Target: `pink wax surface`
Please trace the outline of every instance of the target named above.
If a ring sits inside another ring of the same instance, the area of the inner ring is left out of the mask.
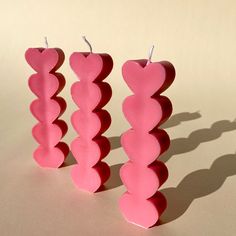
[[[158,157],[169,148],[170,142],[168,134],[163,130],[158,127],[169,118],[172,112],[172,105],[170,101],[166,96],[159,95],[170,86],[174,79],[175,75],[175,71],[173,65],[168,62],[156,62],[147,64],[147,60],[130,60],[125,63],[122,68],[123,77],[125,81],[134,94],[126,98],[123,103],[123,113],[132,128],[121,135],[121,144],[125,152],[130,160],[121,167],[120,174],[122,181],[127,189],[127,192],[122,195],[119,201],[119,207],[123,215],[127,221],[147,229],[156,224],[161,215],[166,208],[167,204],[165,197],[158,190],[168,177],[168,170],[164,163],[157,161]]]
[[[64,113],[66,107],[66,103],[64,99],[57,96],[65,85],[65,80],[62,74],[56,72],[63,63],[64,61],[64,54],[62,50],[57,48],[29,48],[25,54],[26,62],[37,72],[31,75],[28,81],[29,88],[38,98],[32,102],[30,106],[31,114],[40,122],[34,126],[32,130],[32,135],[39,144],[39,147],[35,150],[33,155],[36,162],[42,167],[57,168],[61,166],[69,152],[68,146],[64,143],[60,141],[67,132],[67,124],[62,120],[57,119]]]
[[[112,91],[110,85],[103,81],[109,74],[112,70],[113,64],[112,58],[107,54],[84,53],[74,52],[70,58],[70,65],[79,80],[72,85],[71,90],[71,94],[73,101],[80,108],[71,115],[71,122],[75,130],[80,135],[71,142],[71,150],[78,164],[74,166],[71,172],[72,179],[78,188],[91,192],[95,192],[106,182],[110,175],[110,167],[101,159],[105,158],[110,151],[110,144],[108,139],[102,135],[109,127],[111,123],[111,119],[110,114],[105,110],[101,108],[111,99]]]

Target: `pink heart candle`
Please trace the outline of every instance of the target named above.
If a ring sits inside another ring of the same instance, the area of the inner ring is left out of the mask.
[[[72,179],[78,188],[90,192],[95,192],[106,182],[110,175],[110,168],[102,159],[106,157],[110,150],[110,144],[108,139],[101,134],[109,128],[111,121],[110,114],[101,108],[110,100],[112,92],[110,85],[103,81],[109,74],[112,70],[113,64],[112,58],[107,54],[97,54],[90,52],[91,53],[75,52],[70,57],[70,66],[80,81],[74,83],[71,88],[71,95],[73,100],[79,108],[79,110],[74,112],[71,117],[71,121],[74,128],[79,135],[71,144],[71,150],[78,164],[73,167],[71,173]]]
[[[122,181],[128,190],[122,196],[119,201],[119,207],[123,215],[127,221],[147,229],[157,222],[167,205],[166,199],[158,190],[168,177],[168,170],[164,163],[156,160],[161,154],[167,150],[170,144],[170,140],[168,135],[164,130],[157,128],[169,118],[172,112],[172,106],[170,101],[167,97],[159,95],[170,86],[174,79],[175,75],[174,67],[168,62],[150,62],[150,60],[130,60],[125,63],[122,68],[122,73],[125,81],[134,94],[126,98],[123,103],[123,112],[125,117],[132,127],[121,136],[121,144],[130,160],[121,167],[120,174]]]
[[[61,166],[69,152],[68,146],[64,143],[60,141],[67,132],[67,124],[63,121],[58,119],[60,115],[62,115],[66,108],[66,103],[63,98],[56,96],[63,88],[65,84],[65,80],[62,74],[55,72],[62,64],[64,60],[64,54],[61,49],[53,48],[30,48],[26,51],[25,56],[26,60],[31,67],[37,72],[30,76],[28,83],[30,89],[38,98],[31,103],[30,108],[32,115],[40,122],[33,127],[32,132],[33,136],[39,144],[39,146],[35,151],[33,155],[36,162],[42,167],[57,168]]]

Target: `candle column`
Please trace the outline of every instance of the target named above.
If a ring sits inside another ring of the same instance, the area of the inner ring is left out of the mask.
[[[168,170],[164,163],[156,159],[167,150],[170,144],[170,140],[168,134],[163,130],[158,127],[167,120],[172,112],[172,106],[170,101],[166,96],[159,95],[170,86],[174,79],[175,75],[174,67],[168,62],[156,62],[152,63],[147,60],[136,60],[134,61],[128,61],[123,65],[122,72],[125,81],[134,94],[126,98],[123,103],[123,112],[126,118],[132,127],[121,136],[121,144],[130,160],[122,166],[120,172],[121,179],[127,189],[120,199],[119,204],[120,210],[127,221],[145,228],[149,228],[155,224],[165,209],[167,204],[165,198],[158,190],[168,177]]]
[[[57,48],[29,48],[25,54],[26,61],[37,73],[30,76],[28,83],[30,89],[38,98],[31,103],[30,108],[32,115],[40,122],[34,126],[32,130],[32,135],[39,144],[39,147],[34,151],[33,155],[35,160],[40,166],[44,167],[57,168],[62,165],[69,151],[68,145],[60,141],[67,132],[67,124],[62,120],[57,119],[64,113],[66,106],[66,101],[61,97],[57,97],[58,93],[62,90],[65,85],[65,80],[62,74],[55,71],[63,64],[64,58],[64,54],[62,50]]]
[[[107,83],[102,81],[108,76],[112,69],[113,65],[112,58],[107,54],[96,54],[91,52],[89,53],[82,53],[76,52],[71,55],[70,60],[70,64],[72,69],[78,77],[80,81],[73,84],[71,88],[71,94],[74,101],[80,109],[72,114],[71,121],[74,128],[79,135],[71,144],[71,150],[78,163],[73,168],[71,174],[74,183],[81,189],[91,192],[96,192],[106,181],[110,175],[110,168],[102,159],[106,157],[110,150],[110,144],[108,139],[102,135],[109,127],[111,123],[111,118],[109,113],[105,110],[101,108],[106,105],[111,98],[112,92],[110,85]]]

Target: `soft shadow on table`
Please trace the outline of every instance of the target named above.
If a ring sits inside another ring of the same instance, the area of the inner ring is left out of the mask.
[[[111,173],[110,177],[106,183],[105,182],[106,190],[108,190],[113,189],[122,185],[124,184],[122,182],[119,175],[119,171],[122,165],[123,165],[121,162],[120,164],[116,164],[111,166],[110,169]]]
[[[186,138],[179,138],[171,140],[171,145],[168,151],[160,157],[160,161],[167,162],[172,156],[189,152],[197,148],[201,143],[208,142],[214,140],[218,138],[225,132],[236,130],[236,120],[232,121],[226,120],[221,120],[212,124],[211,128],[207,128],[199,129],[194,131]]]
[[[201,115],[199,111],[195,112],[191,112],[193,113],[187,112],[183,112],[176,114],[173,115],[160,127],[164,129],[176,126],[180,124],[185,121],[188,121],[197,119],[201,117]]]
[[[174,220],[178,218],[185,213],[191,204],[195,199],[203,197],[208,195],[218,190],[222,186],[225,181],[227,177],[231,176],[236,175],[236,154],[227,154],[229,155],[224,155],[216,159],[211,166],[210,169],[201,169],[193,172],[184,177],[177,187],[163,189],[161,191],[165,196],[167,198],[168,206],[166,210],[161,217],[160,224],[165,224]]]
[[[113,150],[121,147],[120,140],[120,136],[112,136],[114,137],[110,137],[108,138],[110,142],[111,148],[111,150]]]
[[[65,161],[61,167],[65,167],[73,165],[77,163],[72,153],[73,152],[69,152],[68,156],[66,157]]]

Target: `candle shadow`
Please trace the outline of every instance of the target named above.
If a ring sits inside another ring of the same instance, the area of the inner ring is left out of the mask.
[[[64,167],[71,166],[72,165],[77,164],[76,160],[73,155],[71,151],[70,151],[64,162],[61,167],[63,168]]]
[[[110,177],[106,183],[105,184],[106,191],[107,190],[113,189],[120,186],[123,185],[123,184],[120,178],[119,171],[122,165],[123,165],[121,162],[120,164],[116,164],[111,166],[110,169],[111,173]]]
[[[113,150],[121,147],[120,138],[120,136],[112,136],[114,137],[110,137],[108,138],[110,142],[111,148],[111,150]]]
[[[183,122],[193,120],[200,118],[201,118],[201,115],[199,111],[195,111],[197,112],[191,112],[193,113],[187,112],[183,112],[172,115],[160,128],[164,129],[176,126],[182,123]]]
[[[214,122],[210,128],[205,128],[193,131],[187,138],[179,138],[171,140],[171,145],[168,151],[159,158],[163,162],[167,162],[172,156],[189,152],[197,148],[201,143],[208,142],[214,140],[218,138],[225,132],[236,130],[236,120],[233,121],[225,120]]]
[[[171,141],[171,146],[169,150],[163,155],[160,158],[161,161],[166,162],[173,156],[179,154],[186,153],[195,150],[201,143],[208,142],[214,140],[218,138],[225,132],[236,130],[236,120],[233,121],[225,120],[214,122],[210,128],[205,128],[193,131],[187,138],[178,138]],[[122,185],[122,183],[119,176],[119,170],[122,165],[122,163],[114,166],[111,166],[111,180],[108,180],[108,185],[108,189],[115,188],[121,185]],[[118,146],[119,137],[110,137],[116,141],[115,145]],[[195,114],[194,117],[196,117]],[[181,120],[183,120],[182,117]]]
[[[218,190],[224,183],[227,178],[231,176],[236,175],[236,154],[228,154],[220,157],[215,160],[209,169],[201,169],[193,172],[184,177],[177,187],[166,188],[159,191],[164,194],[167,199],[168,205],[166,210],[161,217],[160,224],[165,224],[170,222],[178,218],[184,214],[190,206],[193,201],[197,199],[208,195]]]

